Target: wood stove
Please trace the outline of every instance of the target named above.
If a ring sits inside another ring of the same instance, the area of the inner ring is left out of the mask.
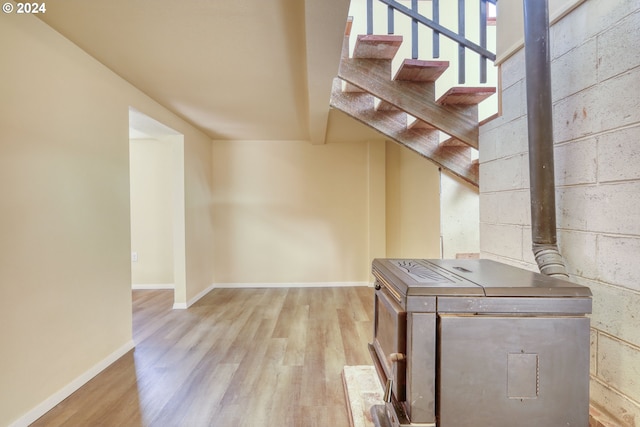
[[[588,426],[589,386],[589,319],[586,315],[591,312],[591,293],[587,287],[488,260],[447,260],[375,259],[372,266],[375,282],[373,341],[369,347],[378,375],[385,390],[385,405],[376,405],[371,409],[376,427],[459,427],[484,425],[493,427]]]

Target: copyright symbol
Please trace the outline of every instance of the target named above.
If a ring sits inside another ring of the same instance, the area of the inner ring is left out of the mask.
[[[13,4],[8,2],[3,4],[2,9],[4,13],[8,14],[12,13],[12,12],[14,8]]]

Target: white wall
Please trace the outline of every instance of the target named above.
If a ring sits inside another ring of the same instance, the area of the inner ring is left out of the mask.
[[[593,404],[615,416],[623,426],[640,425],[640,262],[640,106],[640,30],[640,3],[629,0],[588,0],[551,27],[552,79],[559,243],[573,280],[590,287],[593,293],[591,364],[591,399]],[[503,115],[481,128],[480,152],[481,168],[480,211],[482,256],[536,269],[531,251],[524,52],[519,50],[502,64]]]

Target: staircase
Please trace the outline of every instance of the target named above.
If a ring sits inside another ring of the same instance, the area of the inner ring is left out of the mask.
[[[391,63],[403,41],[401,35],[361,35],[357,37],[353,55],[349,57],[349,25],[347,30],[338,77],[334,80],[330,105],[378,131],[382,134],[416,152],[477,188],[479,184],[479,169],[477,157],[479,126],[478,119],[478,104],[496,92],[495,88],[485,87],[454,87],[435,100],[435,82],[450,64],[446,61],[427,61],[416,59],[405,59],[396,74],[392,76]],[[450,137],[441,142],[440,131]]]

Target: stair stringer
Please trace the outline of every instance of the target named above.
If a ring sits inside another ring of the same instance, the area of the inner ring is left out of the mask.
[[[343,92],[341,79],[335,78],[333,85],[330,106],[339,110],[379,132],[383,135],[400,144],[405,146],[462,179],[477,188],[479,184],[479,177],[478,164],[471,161],[470,156],[471,147],[464,145],[450,145],[440,144],[438,131],[434,129],[407,129],[407,117],[405,111],[374,110],[374,96],[366,92]]]
[[[469,146],[477,149],[479,130],[477,114],[477,106],[465,106],[441,105],[436,102],[433,85],[416,82],[392,80],[390,73],[390,61],[377,59],[342,58],[338,73],[338,77],[350,84],[363,90],[413,116],[429,124],[456,139],[463,142]]]

